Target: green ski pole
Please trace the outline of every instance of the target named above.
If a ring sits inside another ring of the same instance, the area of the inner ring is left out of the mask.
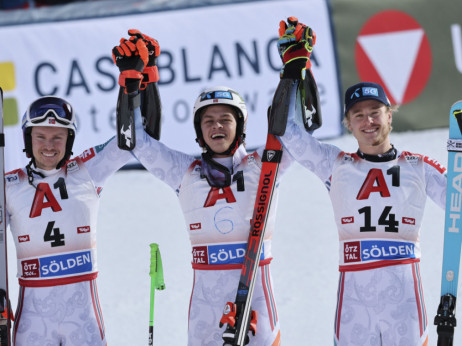
[[[164,290],[165,288],[164,280],[163,275],[163,270],[161,257],[159,249],[158,244],[152,242],[150,245],[151,250],[150,269],[151,284],[150,301],[150,311],[149,334],[149,345],[152,346],[153,345],[154,315],[155,290]]]

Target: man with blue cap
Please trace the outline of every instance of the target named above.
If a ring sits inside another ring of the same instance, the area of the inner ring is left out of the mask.
[[[347,345],[428,345],[428,323],[425,309],[419,265],[420,261],[420,229],[427,195],[443,209],[445,204],[446,186],[445,168],[426,156],[396,149],[391,143],[390,136],[393,112],[398,108],[391,105],[383,89],[378,83],[362,82],[349,87],[345,94],[344,124],[358,141],[358,150],[353,153],[346,153],[336,146],[320,142],[301,126],[302,109],[290,109],[286,132],[292,135],[280,137],[285,149],[301,164],[313,172],[325,183],[330,195],[339,237],[339,281],[334,329],[334,341],[336,346]],[[290,98],[297,98],[297,92],[293,91]]]
[[[398,108],[391,108],[390,103],[383,89],[379,84],[368,82],[362,82],[349,87],[345,94],[345,113],[344,124],[353,134],[358,141],[359,149],[359,153],[384,156],[386,153],[393,154],[394,149],[390,142],[389,135],[391,129],[392,115],[392,111]]]

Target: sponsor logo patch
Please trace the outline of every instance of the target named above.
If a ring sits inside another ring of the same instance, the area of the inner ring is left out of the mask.
[[[192,251],[193,259],[193,263],[196,264],[208,264],[208,257],[207,246],[196,246],[198,247],[193,247]]]
[[[247,243],[241,243],[237,244],[222,244],[218,245],[198,246],[194,246],[192,250],[193,258],[193,263],[212,265],[234,264],[238,264],[243,263],[247,245]],[[264,243],[263,245],[260,261],[264,259]]]
[[[71,172],[79,170],[79,168],[78,164],[76,160],[72,160],[67,163],[67,172]]]
[[[29,235],[21,235],[23,236],[18,236],[18,241],[21,243],[30,241],[30,239]]]
[[[352,216],[350,217],[345,217],[341,218],[341,223],[343,224],[347,224],[354,223],[354,217]]]
[[[79,156],[83,162],[85,162],[94,157],[95,157],[95,152],[93,148],[91,148],[86,150]]]
[[[405,155],[405,157],[406,161],[410,163],[411,164],[417,164],[420,158],[419,156],[415,155]]]
[[[362,91],[363,96],[373,95],[374,96],[378,96],[378,89],[373,87],[364,87],[363,86]]]
[[[347,154],[346,153],[343,157],[344,162],[345,161],[352,162],[354,161],[354,159],[351,155]]]
[[[100,145],[95,146],[96,153],[97,153],[101,152],[112,139],[109,140],[103,144],[98,144]]]
[[[18,173],[13,173],[15,174],[9,174],[5,176],[6,181],[10,184],[18,184],[20,180],[19,181],[19,177]]]
[[[190,230],[192,231],[201,229],[201,223],[192,223],[194,224],[190,224]]]
[[[91,271],[93,267],[90,251],[84,251],[75,253],[60,255],[38,258],[40,259],[30,259],[21,261],[22,271],[23,272],[22,277],[27,278],[33,277],[35,278],[40,277],[44,278],[78,274],[80,274]]]
[[[22,277],[27,278],[34,277],[32,278],[39,277],[40,277],[39,270],[39,260],[37,259],[33,259],[31,260],[22,261],[21,263],[22,269]]]
[[[403,242],[380,240],[362,240],[364,241],[344,242],[344,263],[363,262],[382,260],[394,260],[401,259],[416,258],[415,253],[415,244],[408,242]]]
[[[425,156],[423,161],[427,163],[436,169],[442,174],[446,171],[445,167],[444,167],[437,161],[433,159],[428,158],[430,157]]]
[[[77,227],[77,233],[80,234],[85,233],[89,233],[90,231],[90,226],[83,226],[81,227]]]
[[[404,217],[402,219],[402,223],[405,224],[415,225],[415,220],[414,218]]]
[[[350,242],[344,243],[344,261],[345,263],[358,262],[360,261],[360,252],[361,246],[359,241],[355,241],[357,242]]]

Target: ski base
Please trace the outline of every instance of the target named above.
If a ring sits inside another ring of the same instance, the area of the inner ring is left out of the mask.
[[[120,87],[116,111],[116,120],[117,134],[118,146],[120,149],[130,151],[134,149],[136,144],[135,130],[134,109],[140,106],[140,95],[130,96],[126,94],[123,87]]]

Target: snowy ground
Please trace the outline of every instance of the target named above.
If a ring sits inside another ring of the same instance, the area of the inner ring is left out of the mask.
[[[176,196],[172,190],[145,171],[120,171],[108,180],[101,200],[98,235],[98,251],[99,269],[98,286],[109,345],[146,345],[148,341],[149,301],[150,282],[149,271],[150,242],[159,243],[163,261],[166,291],[156,291],[154,345],[186,345],[188,307],[192,283],[191,254],[185,226]],[[326,189],[316,176],[296,164],[286,175],[281,184],[277,226],[274,238],[272,270],[279,315],[281,323],[283,345],[331,345],[336,298],[338,271],[338,243],[331,205]],[[439,300],[443,235],[444,213],[432,201],[428,200],[421,232],[422,254],[421,267],[430,332],[430,345],[436,344],[436,327],[432,324]],[[392,134],[392,142],[397,148],[428,155],[446,166],[447,162],[446,150],[447,129]],[[14,250],[9,250],[11,300],[15,309],[17,297],[16,267]],[[346,151],[356,151],[356,142],[350,134],[337,139],[326,141],[340,147]],[[455,345],[462,345],[462,332],[457,327]]]

